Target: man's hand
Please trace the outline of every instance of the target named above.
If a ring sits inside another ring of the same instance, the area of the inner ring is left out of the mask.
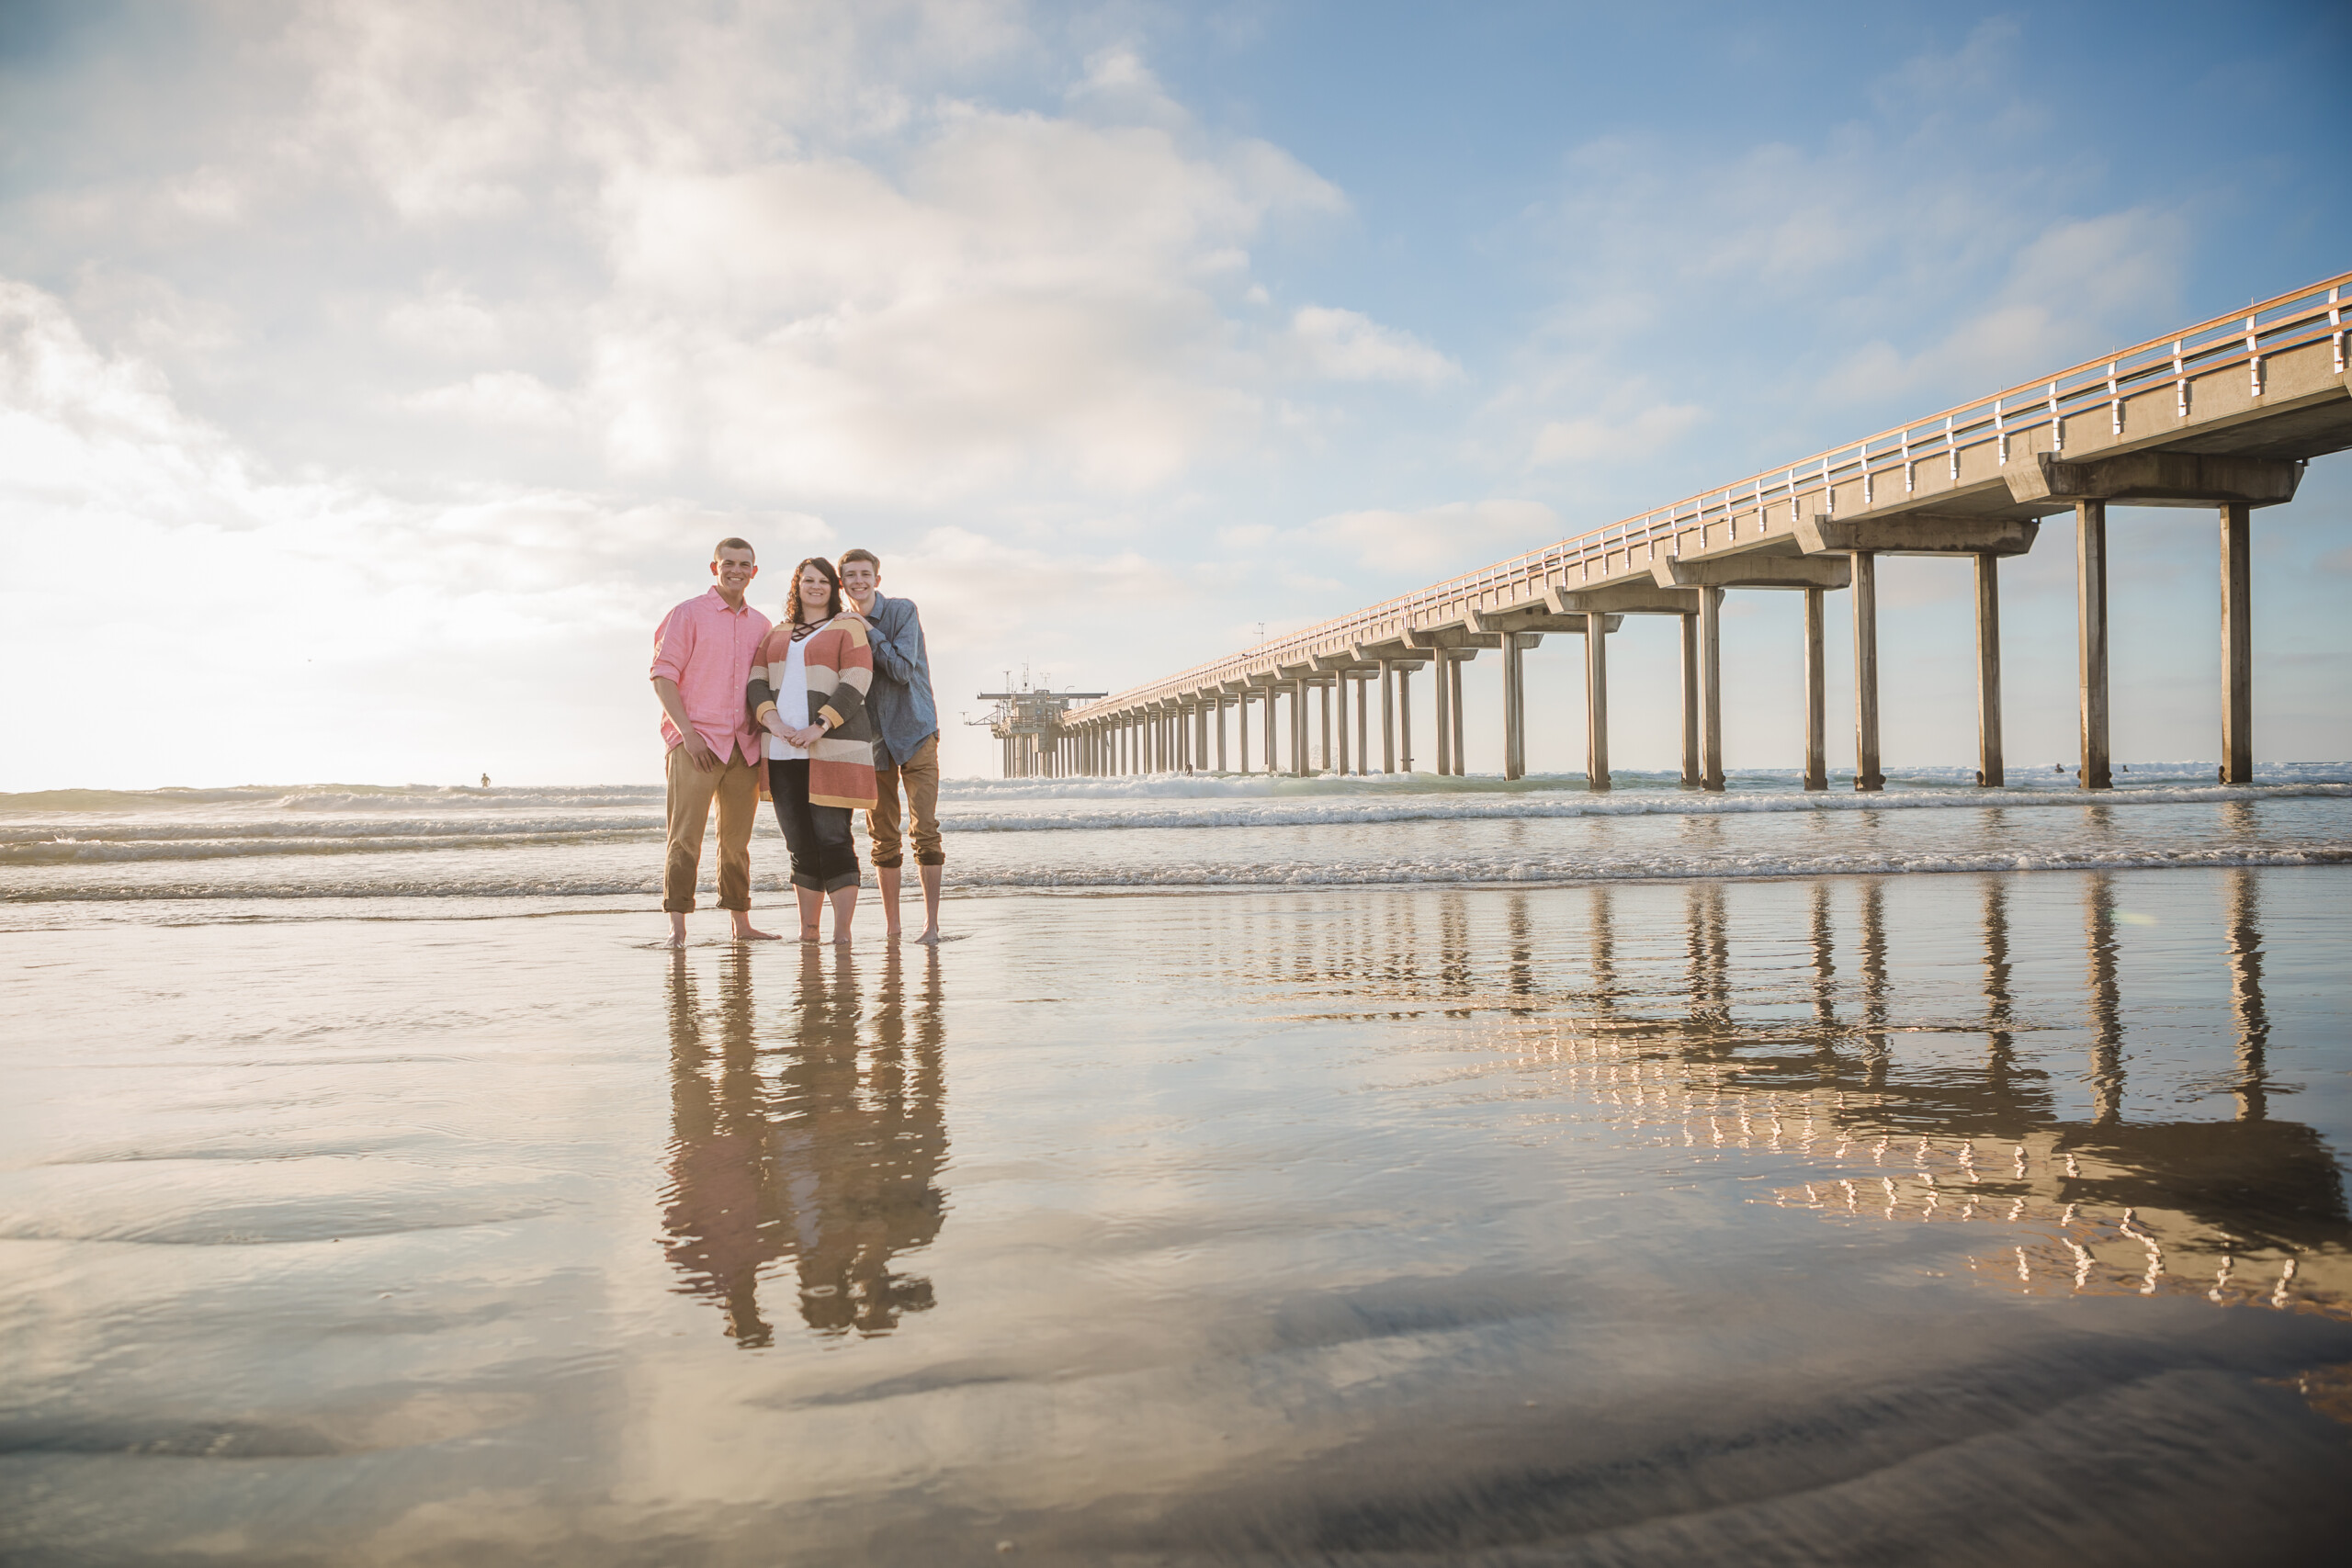
[[[688,727],[683,729],[683,744],[692,763],[698,772],[707,773],[718,770],[722,764],[713,750],[695,728]]]

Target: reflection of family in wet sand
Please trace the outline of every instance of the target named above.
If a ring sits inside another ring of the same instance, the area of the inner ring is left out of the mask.
[[[836,563],[812,557],[795,568],[780,625],[751,607],[747,592],[759,569],[749,543],[730,536],[717,545],[709,568],[714,587],[673,607],[657,630],[650,676],[663,713],[667,808],[663,900],[673,945],[684,945],[685,917],[695,907],[703,839],[714,798],[718,813],[718,905],[729,913],[737,941],[774,939],[750,921],[750,841],[759,798],[772,798],[787,849],[803,942],[815,942],[830,900],[836,944],[850,942],[860,882],[850,814],[865,810],[888,937],[899,937],[903,837],[912,837],[926,912],[921,942],[937,942],[944,855],[937,822],[939,732],[921,619],[913,603],[880,594],[880,562],[869,550],[851,549]]]
[[[810,953],[796,989],[797,1011],[784,1028],[762,1029],[753,1002],[752,964],[741,953],[723,961],[715,1008],[707,1011],[684,953],[675,957],[669,981],[673,1134],[663,1220],[667,1255],[684,1280],[681,1289],[720,1303],[729,1337],[747,1348],[768,1345],[775,1334],[759,1299],[762,1284],[789,1258],[797,1271],[797,1309],[807,1326],[823,1333],[887,1333],[903,1314],[933,1305],[929,1280],[893,1270],[893,1262],[938,1235],[945,1200],[935,1181],[945,1156],[943,1003],[936,950],[917,958],[888,948],[877,994],[862,1009],[855,964],[845,957],[827,971]]]

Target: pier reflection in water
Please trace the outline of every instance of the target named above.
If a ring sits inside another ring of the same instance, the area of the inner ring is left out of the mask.
[[[2227,978],[2226,1039],[2211,1039],[2174,1018],[2149,1044],[2146,1093],[2132,1100],[2133,1031],[2180,1009],[2169,996],[2132,1016],[2121,931],[2155,919],[2121,907],[2118,877],[2095,872],[2074,880],[2079,935],[2070,955],[2049,880],[2026,884],[2040,899],[2035,951],[2021,962],[2012,924],[2017,879],[1981,878],[1973,998],[1895,983],[1887,881],[1855,878],[1803,886],[1801,938],[1790,941],[1788,884],[1775,914],[1737,934],[1721,883],[1640,890],[1652,919],[1668,897],[1679,901],[1679,931],[1619,930],[1623,891],[1509,899],[1498,933],[1476,931],[1461,896],[1442,898],[1431,952],[1410,923],[1366,924],[1351,964],[1332,956],[1328,926],[1269,919],[1245,942],[1287,980],[1384,994],[1399,1018],[1418,1001],[1455,1021],[1488,1020],[1484,1039],[1506,1046],[1511,1071],[1553,1062],[1602,1118],[1670,1147],[1762,1150],[1817,1166],[1818,1176],[1773,1193],[1774,1204],[1882,1220],[1998,1223],[2011,1229],[1987,1279],[2007,1288],[2181,1292],[2352,1315],[2352,1226],[2336,1156],[2316,1128],[2274,1114],[2258,873],[2224,872],[2210,984]],[[2021,1062],[2019,1040],[2069,1034],[2087,1047],[2073,1083],[2047,1052]],[[1558,916],[1572,898],[1584,919],[1581,942],[1543,941],[1539,910]],[[2177,1108],[2225,1095],[2233,1115],[2180,1115]],[[1313,932],[1315,963],[1285,950],[1290,931]],[[1651,973],[1628,975],[1625,954],[1647,945]],[[1982,1040],[1973,1060],[1953,1056],[1947,1042]],[[1478,945],[1500,938],[1500,964],[1482,959]],[[2180,976],[2152,972],[2149,983],[2177,990]],[[2021,998],[2021,966],[2042,982]]]
[[[759,1012],[751,951],[739,949],[722,961],[713,1002],[707,1005],[685,953],[676,955],[668,973],[673,1137],[663,1213],[666,1250],[686,1292],[709,1298],[722,1309],[725,1333],[747,1349],[773,1344],[780,1310],[821,1334],[885,1335],[907,1314],[933,1306],[931,1281],[903,1269],[905,1258],[937,1237],[946,1203],[937,1180],[948,1149],[944,1113],[944,1012],[938,950],[893,946],[882,951],[879,985],[862,998],[859,958],[804,948],[797,977],[768,971],[764,983],[792,998],[789,1011]],[[779,1310],[779,1292],[797,1297]],[[795,1280],[778,1280],[787,1260]]]

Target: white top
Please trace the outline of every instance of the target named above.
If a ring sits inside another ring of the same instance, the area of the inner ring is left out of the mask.
[[[787,731],[805,728],[808,722],[805,652],[808,637],[792,641],[784,669],[781,686],[774,694],[779,721]],[[764,737],[765,755],[770,760],[808,760],[811,754],[805,749],[794,747],[772,733]]]

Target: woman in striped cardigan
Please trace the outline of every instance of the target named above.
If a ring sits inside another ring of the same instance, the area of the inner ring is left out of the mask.
[[[835,569],[822,558],[810,558],[797,568],[788,615],[773,628],[755,656],[746,697],[754,720],[764,730],[770,791],[790,855],[792,882],[798,897],[802,942],[815,942],[823,902],[833,903],[835,943],[849,942],[860,874],[851,834],[851,811],[872,808],[876,803],[875,733],[866,704],[874,667],[865,622],[854,612],[845,615]]]

